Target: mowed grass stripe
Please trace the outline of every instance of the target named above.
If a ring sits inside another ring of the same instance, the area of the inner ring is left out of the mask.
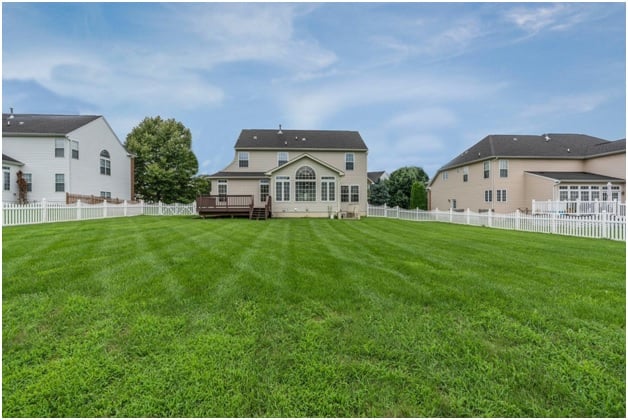
[[[625,244],[621,243],[440,224],[377,219],[350,221],[305,219],[258,222],[246,220],[203,220],[185,217],[138,217],[134,218],[3,228],[3,416],[245,417],[394,416],[613,417],[625,415]]]

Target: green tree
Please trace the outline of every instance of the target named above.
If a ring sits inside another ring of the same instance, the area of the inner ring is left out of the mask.
[[[369,198],[368,200],[371,205],[383,205],[387,203],[390,197],[386,180],[380,180],[371,186],[369,192]]]
[[[410,209],[414,209],[418,208],[423,210],[427,210],[427,194],[424,182],[414,181],[412,185],[410,203]]]
[[[198,168],[198,160],[191,149],[192,139],[191,132],[181,123],[173,119],[164,120],[159,116],[147,117],[127,135],[125,146],[128,151],[136,155],[135,160],[135,190],[138,196],[147,201],[161,201],[166,203],[183,202],[190,202],[196,195],[198,189],[203,187],[195,178]]]
[[[388,203],[391,207],[398,206],[406,209],[410,207],[410,201],[412,186],[415,181],[419,181],[425,185],[429,181],[429,177],[422,168],[414,166],[409,167],[403,167],[396,170],[391,174],[387,182],[390,196]]]

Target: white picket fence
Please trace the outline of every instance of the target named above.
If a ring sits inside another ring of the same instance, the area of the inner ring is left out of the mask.
[[[532,200],[532,214],[545,213],[563,213],[571,215],[583,215],[600,214],[604,212],[626,217],[626,203],[621,203],[617,201],[601,201],[597,200],[593,201],[554,201],[550,200],[544,201],[540,201]]]
[[[508,214],[498,214],[490,212],[476,213],[469,210],[463,211],[456,211],[452,209],[443,211],[437,209],[431,211],[399,209],[399,207],[375,206],[368,205],[367,216],[391,218],[414,221],[433,221],[521,231],[544,233],[593,238],[603,238],[620,241],[626,241],[626,217],[604,212],[597,214],[578,216],[558,213],[527,215],[518,211]]]
[[[22,205],[13,203],[3,203],[2,220],[2,226],[9,226],[67,221],[71,221],[143,215],[196,215],[196,203],[183,204],[145,203],[146,202],[113,204],[105,202],[98,204],[85,204],[80,201],[70,204],[55,202],[48,202],[44,199],[40,202],[26,204]]]

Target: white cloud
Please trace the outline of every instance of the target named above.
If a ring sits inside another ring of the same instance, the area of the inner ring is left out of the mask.
[[[550,97],[546,102],[528,105],[521,112],[521,117],[546,117],[551,115],[576,114],[591,112],[609,100],[610,96],[603,93],[584,93],[580,94]]]
[[[401,127],[410,126],[424,129],[426,127],[445,127],[450,126],[456,123],[457,119],[454,113],[448,109],[440,107],[427,107],[405,112],[397,115],[390,120],[388,124],[394,127]]]
[[[371,75],[349,79],[336,79],[333,83],[312,85],[297,87],[289,87],[283,90],[280,100],[286,115],[293,126],[317,128],[333,115],[343,111],[370,105],[406,102],[415,103],[420,101],[435,104],[445,101],[461,101],[481,98],[499,91],[506,85],[502,82],[491,83],[470,79],[443,75],[439,76],[415,74],[396,77]]]
[[[545,5],[519,6],[512,9],[504,14],[506,21],[513,23],[520,29],[531,34],[535,34],[544,30],[563,31],[581,23],[590,18],[579,5],[558,3],[560,4]]]

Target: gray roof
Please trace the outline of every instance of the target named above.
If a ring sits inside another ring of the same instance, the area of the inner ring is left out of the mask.
[[[235,149],[271,149],[284,150],[299,149],[303,150],[318,149],[338,149],[345,150],[366,151],[367,147],[360,135],[357,131],[312,130],[262,129],[243,129],[235,145]]]
[[[372,172],[368,172],[367,174],[367,178],[373,183],[377,183],[383,175],[384,175],[386,171],[374,171]]]
[[[618,178],[586,172],[568,172],[546,171],[525,171],[529,173],[560,181],[595,182],[625,182],[625,180]]]
[[[75,130],[100,117],[93,115],[56,115],[34,114],[8,114],[2,113],[2,131],[3,135],[7,134],[22,135],[39,135],[43,134],[52,135],[66,135]]]
[[[7,162],[23,165],[23,163],[7,155],[3,154],[2,153],[2,158],[3,162]]]
[[[614,141],[610,141],[582,134],[549,134],[545,135],[489,135],[443,166],[439,171],[464,165],[474,162],[496,157],[505,158],[545,158],[568,159],[580,159],[607,154],[619,153],[626,150],[625,139]]]

